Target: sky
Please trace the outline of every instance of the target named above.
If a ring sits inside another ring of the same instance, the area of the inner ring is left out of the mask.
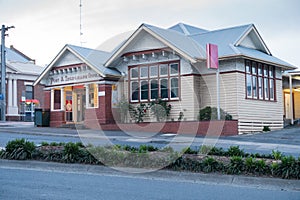
[[[145,23],[164,28],[168,28],[180,22],[188,24],[209,30],[213,30],[252,23],[256,26],[261,36],[273,55],[295,66],[300,68],[300,0],[294,0],[182,0],[152,0],[148,1],[140,0],[82,0],[81,14],[82,30],[83,35],[80,37],[80,0],[0,0],[0,23],[9,26],[16,26],[8,31],[9,36],[6,39],[6,47],[12,45],[23,53],[36,60],[37,64],[43,66],[50,63],[64,46],[66,44],[81,45],[90,48],[97,48],[114,36],[126,32],[135,30],[143,23]]]

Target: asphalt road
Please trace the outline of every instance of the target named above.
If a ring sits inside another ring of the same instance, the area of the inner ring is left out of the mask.
[[[45,166],[43,163],[33,162],[34,163],[27,162],[23,165],[15,161],[10,161],[15,163],[13,163],[1,162],[0,169],[0,200],[17,200],[22,199],[24,200],[43,199],[47,200],[64,199],[94,199],[117,200],[128,199],[132,200],[137,199],[165,200],[169,199],[184,200],[195,199],[216,200],[220,199],[225,200],[239,199],[244,200],[260,199],[269,200],[299,200],[300,194],[300,182],[277,179],[264,181],[256,178],[247,181],[241,177],[220,176],[204,181],[202,179],[205,175],[200,175],[175,172],[158,172],[147,174],[129,174],[117,172],[104,167],[97,167],[89,171],[87,166],[77,165],[53,164]]]

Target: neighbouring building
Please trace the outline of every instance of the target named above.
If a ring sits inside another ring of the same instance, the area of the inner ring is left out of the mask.
[[[34,108],[37,106],[43,106],[43,88],[39,85],[33,88],[33,83],[43,70],[41,66],[36,65],[34,60],[30,58],[12,46],[10,48],[6,48],[6,121],[32,121],[34,116]]]
[[[167,121],[177,121],[181,114],[182,121],[192,122],[198,120],[199,110],[207,106],[217,107],[216,70],[206,68],[206,44],[210,43],[218,45],[219,57],[220,85],[220,102],[221,108],[233,116],[239,133],[261,131],[267,125],[271,130],[283,128],[283,120],[282,71],[295,69],[295,67],[273,56],[253,24],[232,27],[211,31],[180,23],[167,29],[145,24],[141,25],[136,31],[120,44],[116,44],[116,48],[111,52],[107,52],[70,45],[65,46],[35,81],[34,85],[41,84],[45,86],[45,108],[51,110],[50,117],[50,126],[59,126],[69,123],[83,123],[88,126],[93,126],[87,122],[92,119],[101,124],[114,124],[116,120],[119,121],[118,110],[118,102],[125,100],[134,106],[144,103],[146,104],[158,98],[168,102],[172,107]],[[143,121],[154,122],[156,118],[147,110]],[[135,122],[129,117],[125,122],[130,123]]]
[[[295,124],[299,124],[300,114],[300,71],[289,71],[283,74],[283,86],[284,106],[284,115],[285,125]]]

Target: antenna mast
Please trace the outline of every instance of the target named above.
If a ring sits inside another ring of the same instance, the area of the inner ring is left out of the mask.
[[[82,38],[83,33],[82,30],[82,0],[80,0],[80,5],[79,3],[80,11],[80,45],[82,46],[83,43]]]

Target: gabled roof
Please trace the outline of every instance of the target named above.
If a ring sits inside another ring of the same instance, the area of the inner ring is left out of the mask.
[[[146,24],[142,24],[112,55],[105,64],[105,66],[109,66],[116,58],[122,55],[123,51],[133,40],[141,31],[145,31],[147,32],[164,44],[169,47],[182,56],[194,63],[196,62],[196,58],[200,56],[205,56],[205,52],[203,48],[199,46],[196,42],[182,34],[177,31],[169,29],[165,29]]]
[[[271,55],[271,53],[254,25],[250,24],[217,30],[209,31],[185,24],[179,23],[167,29],[165,29],[146,24],[142,24],[128,39],[117,48],[105,64],[105,66],[109,66],[113,61],[122,55],[122,53],[140,32],[144,30],[179,54],[193,63],[199,60],[206,60],[206,43],[212,43],[218,45],[219,58],[224,59],[230,57],[245,57],[271,63],[275,65],[278,65],[286,69],[294,69],[294,66]]]
[[[182,23],[179,23],[169,28],[170,30],[174,30],[184,34],[185,35],[201,34],[202,33],[208,32],[208,30],[202,29],[197,27]]]
[[[119,77],[122,75],[115,69],[114,69],[102,66],[109,57],[110,57],[110,53],[98,50],[67,44],[66,44],[58,54],[52,61],[45,69],[37,79],[34,84],[34,85],[38,84],[49,71],[54,67],[56,63],[65,52],[69,51],[82,61],[82,62],[86,64],[92,69],[98,73],[103,77],[111,76],[114,77]]]

